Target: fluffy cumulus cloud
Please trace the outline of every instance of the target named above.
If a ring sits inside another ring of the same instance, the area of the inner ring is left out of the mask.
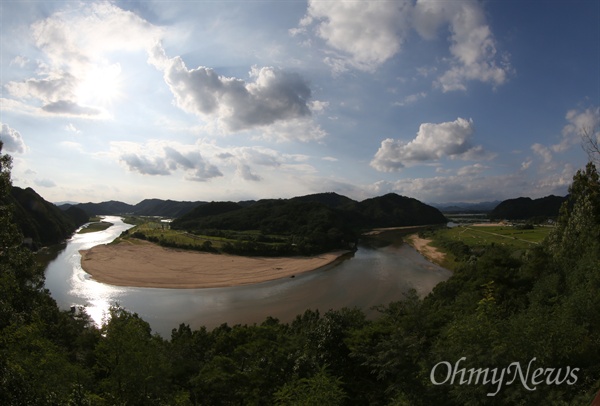
[[[275,124],[286,125],[295,128],[302,128],[302,133],[309,139],[321,138],[325,133],[312,123],[310,106],[311,90],[307,82],[299,74],[271,67],[252,67],[247,81],[238,78],[222,76],[212,69],[207,67],[188,68],[181,57],[168,58],[161,44],[156,44],[148,61],[164,73],[164,78],[174,96],[177,106],[185,111],[206,119],[216,118],[227,131],[237,131],[268,127]],[[290,130],[279,132],[285,139]],[[322,110],[322,104],[316,104]],[[287,138],[299,138],[291,135]]]
[[[45,59],[38,62],[37,76],[21,81],[10,81],[5,85],[9,94],[18,99],[34,101],[40,103],[44,112],[56,115],[81,116],[93,117],[101,115],[102,110],[94,105],[94,100],[83,100],[82,89],[88,87],[87,92],[89,97],[91,82],[99,93],[107,91],[95,85],[104,79],[97,73],[113,70],[107,59],[110,52],[148,50],[163,35],[161,30],[133,13],[122,9],[108,2],[90,3],[83,6],[76,5],[63,11],[57,12],[45,19],[35,22],[31,27],[32,44],[43,53]]]
[[[563,141],[559,144],[552,146],[554,152],[560,152],[566,149],[575,142],[579,142],[583,137],[584,148],[587,152],[591,152],[600,145],[600,107],[591,107],[582,111],[574,109],[567,112],[566,117],[568,123],[563,129]]]
[[[535,143],[531,145],[531,149],[535,154],[541,158],[547,169],[549,165],[557,165],[554,161],[554,155],[562,153],[568,150],[575,145],[583,144],[584,149],[588,152],[592,153],[593,143],[600,144],[600,108],[596,107],[591,107],[584,110],[573,109],[568,111],[565,117],[567,124],[563,127],[562,134],[562,138],[559,143],[546,146],[539,143]]]
[[[337,70],[345,70],[348,66],[366,71],[372,71],[399,52],[403,43],[408,27],[410,0],[389,2],[385,1],[367,1],[335,2],[310,0],[308,6],[307,13],[300,23],[300,27],[291,31],[295,34],[306,31],[307,27],[316,24],[315,30],[317,35],[326,42],[329,47],[341,52],[341,54],[328,57],[327,61]]]
[[[515,172],[488,176],[483,176],[476,172],[445,176],[405,178],[394,181],[380,181],[366,187],[372,194],[379,195],[391,192],[413,197],[425,202],[456,202],[460,201],[475,202],[486,200],[501,200],[523,196],[538,198],[550,195],[565,195],[572,180],[574,169],[571,165],[566,164],[546,173],[548,175],[542,178],[530,177],[520,169]]]
[[[460,118],[454,121],[436,124],[432,123],[422,123],[416,137],[411,141],[406,143],[401,140],[387,139],[383,141],[370,164],[375,169],[386,172],[396,171],[406,166],[428,161],[434,161],[446,157],[464,159],[474,159],[478,157],[483,158],[485,153],[482,147],[472,145],[471,140],[474,130],[473,121]]]
[[[563,130],[563,134],[588,132],[586,133],[596,133],[600,131],[600,107],[591,107],[582,111],[575,109],[568,111],[565,117],[568,123]]]
[[[451,67],[437,79],[437,83],[443,91],[466,90],[466,80],[476,80],[497,86],[505,83],[512,69],[506,56],[498,56],[496,41],[490,28],[486,21],[485,14],[480,3],[473,1],[460,1],[442,2],[434,0],[418,0],[414,9],[414,20],[415,28],[423,38],[430,39],[436,38],[441,26],[446,24],[450,31],[450,53],[452,57],[450,61]]]
[[[373,1],[331,2],[311,0],[308,6],[307,12],[297,28],[290,30],[293,35],[314,33],[326,43],[329,49],[334,51],[334,55],[329,55],[324,59],[337,72],[353,68],[365,71],[373,71],[400,52],[403,44],[410,38],[411,29],[416,30],[421,37],[427,40],[437,39],[443,26],[448,28],[451,34],[449,38],[449,67],[435,82],[443,91],[462,90],[466,89],[466,81],[477,80],[497,86],[503,84],[512,70],[507,57],[498,55],[496,41],[488,24],[481,4],[476,1],[459,1],[418,0],[413,4],[411,0],[395,1]]]
[[[206,143],[201,141],[191,145],[169,141],[151,140],[143,144],[128,142],[112,142],[110,156],[121,163],[130,171],[145,175],[168,176],[175,175],[178,171],[183,173],[186,180],[203,182],[222,177],[235,178],[251,182],[259,182],[264,180],[266,175],[274,177],[292,174],[304,175],[316,171],[313,167],[304,163],[308,158],[303,155],[282,153],[273,149],[255,146],[249,147],[220,147],[212,143]]]
[[[1,127],[0,136],[0,140],[3,144],[3,151],[6,152],[20,153],[24,153],[27,149],[25,144],[20,133],[16,130],[3,123],[0,123]]]
[[[198,181],[207,181],[213,178],[223,176],[220,170],[203,157],[199,149],[195,146],[178,146],[170,145],[166,142],[155,141],[149,143],[145,146],[126,142],[116,142],[111,144],[120,161],[125,164],[128,169],[135,172],[146,175],[170,175],[178,170],[184,171],[187,180]]]

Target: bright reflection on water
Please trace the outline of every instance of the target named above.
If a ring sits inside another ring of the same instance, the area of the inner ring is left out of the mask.
[[[73,306],[85,306],[87,312],[98,325],[100,325],[110,306],[118,302],[127,293],[127,288],[117,287],[96,282],[81,268],[81,256],[79,251],[89,249],[94,246],[111,242],[125,230],[131,228],[131,225],[123,223],[120,217],[107,216],[104,220],[114,224],[109,229],[99,232],[76,234],[69,240],[65,249],[46,267],[46,285],[59,305],[64,308],[69,308]]]
[[[450,272],[427,261],[410,247],[406,245],[372,249],[362,247],[350,258],[323,269],[288,278],[258,284],[235,287],[202,289],[168,289],[119,287],[98,283],[82,270],[79,251],[110,242],[131,226],[123,223],[119,217],[108,217],[104,220],[115,225],[101,232],[75,235],[56,259],[49,264],[46,271],[46,286],[60,306],[65,309],[75,306],[85,306],[87,311],[96,323],[101,323],[111,305],[118,303],[127,310],[137,313],[152,326],[155,331],[166,337],[181,323],[189,323],[194,329],[203,325],[212,328],[226,322],[230,325],[260,323],[268,316],[279,318],[283,322],[288,322],[307,309],[318,309],[323,312],[344,307],[358,307],[373,315],[372,307],[402,299],[404,292],[413,287],[421,295],[427,294],[436,284],[450,277]]]

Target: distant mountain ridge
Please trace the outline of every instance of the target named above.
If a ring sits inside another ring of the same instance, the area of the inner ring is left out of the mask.
[[[359,202],[332,192],[293,197],[289,199],[264,199],[247,206],[232,202],[213,202],[200,206],[174,221],[171,226],[182,229],[220,228],[229,229],[268,229],[275,228],[280,232],[286,228],[278,225],[274,226],[269,223],[286,224],[307,223],[311,220],[300,218],[308,212],[326,217],[339,227],[349,226],[362,228],[391,227],[438,224],[446,223],[447,219],[439,210],[415,199],[391,193]]]
[[[491,219],[525,220],[535,218],[554,218],[558,216],[561,205],[568,199],[568,196],[562,197],[560,196],[551,195],[537,199],[532,199],[528,197],[522,197],[506,200],[500,203],[489,215]]]
[[[169,217],[173,218],[182,216],[200,205],[206,204],[206,202],[200,201],[193,202],[187,201],[179,201],[156,199],[146,199],[134,205],[114,200],[97,203],[81,203],[73,205],[67,204],[59,206],[63,211],[71,207],[76,207],[85,211],[89,216],[100,215],[132,215]]]

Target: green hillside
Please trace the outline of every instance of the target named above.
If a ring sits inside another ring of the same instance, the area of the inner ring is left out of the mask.
[[[72,206],[68,211],[63,211],[53,204],[45,200],[31,188],[24,189],[17,187],[12,187],[11,191],[12,203],[14,204],[17,223],[26,240],[31,239],[31,245],[33,249],[48,245],[56,244],[67,238],[80,226],[88,221],[88,217],[82,210]]]
[[[171,222],[171,228],[204,237],[212,236],[251,242],[255,246],[266,243],[279,244],[277,250],[264,246],[254,252],[272,252],[286,254],[295,253],[309,254],[334,249],[351,249],[355,248],[358,237],[363,230],[378,227],[392,227],[446,223],[446,219],[438,210],[414,199],[392,194],[365,200],[359,203],[349,198],[333,193],[323,193],[286,199],[261,200],[246,207],[232,202],[213,202],[198,207],[189,213]],[[249,250],[244,247],[238,247],[234,252],[247,254]]]

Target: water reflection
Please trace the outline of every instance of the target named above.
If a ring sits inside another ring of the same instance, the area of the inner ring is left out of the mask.
[[[96,282],[81,268],[81,256],[79,251],[89,249],[94,246],[111,242],[124,231],[133,226],[123,223],[120,217],[108,216],[103,220],[114,224],[109,228],[100,232],[76,234],[68,241],[66,246],[53,261],[49,263],[46,269],[46,286],[61,308],[70,308],[74,306],[84,306],[87,312],[97,324],[101,324],[111,305],[117,303],[126,292],[126,288],[117,287]]]
[[[108,243],[132,226],[123,223],[119,217],[108,217],[104,220],[113,223],[112,227],[100,232],[75,235],[56,259],[49,264],[46,271],[46,285],[61,307],[67,309],[73,306],[85,306],[87,311],[96,323],[101,323],[111,305],[117,303],[147,320],[155,331],[166,337],[180,323],[189,323],[194,329],[203,325],[212,328],[226,322],[230,324],[245,324],[260,323],[268,316],[279,318],[282,322],[288,322],[309,308],[323,311],[356,306],[371,314],[373,306],[401,299],[408,288],[414,288],[422,295],[427,294],[437,283],[448,278],[450,272],[427,261],[409,246],[392,244],[381,248],[360,247],[354,256],[335,265],[297,276],[258,284],[224,288],[194,289],[169,289],[118,287],[95,282],[81,267],[81,257],[78,250],[88,249],[95,245]]]

